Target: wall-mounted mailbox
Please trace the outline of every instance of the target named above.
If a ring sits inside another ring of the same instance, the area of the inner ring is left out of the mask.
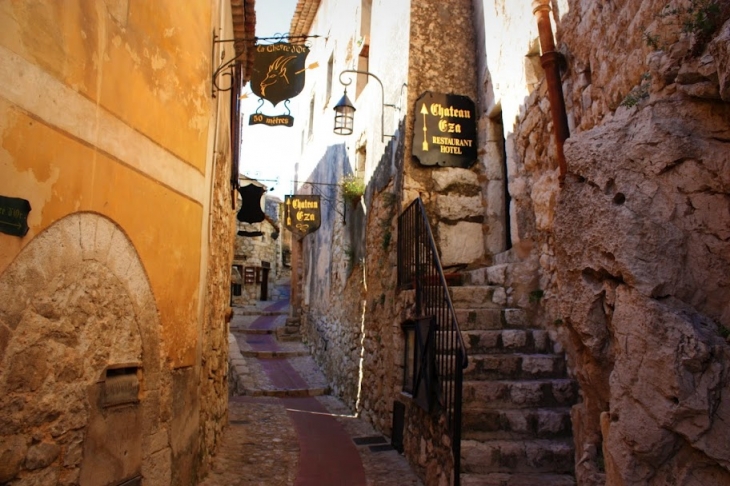
[[[139,367],[123,367],[117,368],[107,369],[105,379],[102,385],[102,406],[106,407],[139,402],[139,397],[140,383],[138,373]]]

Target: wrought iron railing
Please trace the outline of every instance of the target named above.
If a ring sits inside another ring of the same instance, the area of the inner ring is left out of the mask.
[[[401,289],[415,289],[416,314],[420,317],[431,318],[434,326],[435,346],[433,355],[435,360],[436,401],[445,415],[451,437],[454,466],[454,485],[459,486],[463,369],[468,365],[468,357],[432,232],[422,199],[417,198],[400,214],[398,222],[398,284]]]

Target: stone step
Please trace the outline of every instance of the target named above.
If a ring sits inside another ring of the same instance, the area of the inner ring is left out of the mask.
[[[562,355],[548,354],[470,354],[468,367],[464,370],[464,380],[514,380],[523,379],[530,380],[548,378],[565,378],[566,366],[565,360]]]
[[[477,309],[467,308],[456,308],[455,312],[459,326],[462,331],[469,330],[476,330],[499,329],[504,328],[502,308],[496,308]]]
[[[574,404],[577,398],[577,387],[575,381],[568,379],[538,379],[540,380],[504,381],[483,381],[465,380],[463,384],[463,411],[478,411],[529,408],[564,406],[570,406]]]
[[[461,307],[463,308],[455,308],[455,312],[459,326],[462,331],[471,330],[487,330],[502,329],[506,328],[511,329],[525,329],[534,327],[530,318],[524,309],[495,307],[483,308]]]
[[[267,397],[288,398],[302,398],[328,395],[330,391],[329,387],[320,387],[318,388],[303,388],[299,389],[295,388],[278,388],[258,389],[246,390],[241,394],[247,396],[259,397],[263,396]]]
[[[310,354],[309,351],[299,350],[265,350],[261,351],[247,350],[241,349],[241,355],[245,357],[253,357],[262,359],[283,358],[287,358],[307,356]]]
[[[569,407],[556,407],[554,408],[538,408],[503,410],[469,411],[462,414],[462,439],[483,441],[501,439],[539,439],[570,438],[572,433],[572,426]]]
[[[540,329],[501,329],[497,330],[473,330],[461,331],[468,353],[475,354],[487,353],[491,354],[516,352],[521,353],[555,353],[556,348],[550,338],[547,331]]]
[[[461,447],[461,471],[465,473],[543,473],[572,474],[574,470],[574,447],[572,439],[538,439],[534,440],[494,440],[486,441],[462,440]],[[542,485],[542,483],[535,483],[535,486]]]
[[[486,474],[461,474],[461,485],[464,486],[575,486],[576,482],[574,476],[567,474],[551,474],[547,473],[539,474],[529,474],[490,473]]]
[[[462,272],[463,277],[462,278],[463,285],[497,285],[501,286],[505,285],[507,268],[509,268],[510,264],[505,263],[475,269]]]
[[[464,308],[473,309],[494,308],[501,309],[501,304],[492,300],[497,289],[504,291],[501,287],[483,286],[461,286],[459,287],[450,287],[449,289],[453,305],[457,309]]]
[[[230,331],[235,335],[239,335],[243,334],[250,335],[255,335],[272,334],[276,333],[276,329],[258,329],[236,328],[231,328]]]

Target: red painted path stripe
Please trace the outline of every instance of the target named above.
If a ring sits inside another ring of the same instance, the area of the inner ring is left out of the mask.
[[[274,325],[278,316],[273,316],[263,315],[258,317],[253,321],[252,321],[250,325],[250,329],[263,330],[274,330]]]
[[[294,486],[366,486],[365,472],[358,452],[352,440],[335,418],[331,416],[324,406],[313,398],[281,398],[298,434],[300,449],[297,477]]]
[[[276,358],[267,359],[261,357],[258,361],[269,378],[273,386],[279,389],[306,389],[308,386],[306,382],[290,364],[286,359]]]

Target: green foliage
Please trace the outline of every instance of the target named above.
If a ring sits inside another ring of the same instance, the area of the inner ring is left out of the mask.
[[[544,296],[544,292],[542,289],[538,289],[530,292],[529,297],[529,302],[532,303],[539,303]]]
[[[721,8],[718,0],[691,0],[689,7],[675,9],[681,22],[683,32],[694,34],[704,37],[710,36],[722,25],[721,18]]]
[[[650,74],[644,73],[642,76],[640,85],[632,89],[629,93],[619,105],[629,108],[636,106],[640,102],[645,99],[649,97],[650,79]]]
[[[651,34],[648,32],[644,32],[643,35],[647,46],[652,48],[656,50],[660,49],[661,44],[661,40],[659,34]]]
[[[675,25],[680,28],[681,32],[694,36],[693,54],[700,54],[712,37],[730,16],[730,4],[723,0],[690,0],[686,7],[671,7],[667,4],[657,16],[661,19],[669,19],[675,21]],[[659,33],[644,32],[644,38],[648,47],[655,49],[665,48]]]
[[[563,319],[559,318],[555,320],[553,324],[556,326],[562,326],[564,323]]]
[[[352,174],[343,177],[339,182],[339,185],[342,191],[345,200],[354,201],[362,197],[365,191],[365,185],[364,180],[360,177]]]
[[[389,207],[393,206],[396,202],[398,197],[394,194],[389,192],[384,192],[382,195],[383,200],[385,206]]]
[[[387,250],[390,244],[392,238],[392,234],[390,230],[387,230],[384,235],[382,246],[383,250]]]
[[[348,264],[348,267],[351,267],[354,261],[355,257],[355,252],[353,248],[349,246],[347,246],[344,250],[345,255],[347,264]]]

